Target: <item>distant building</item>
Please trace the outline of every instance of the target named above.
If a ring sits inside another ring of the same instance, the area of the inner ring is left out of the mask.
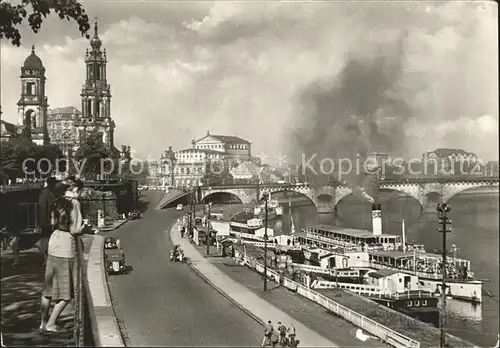
[[[208,130],[206,136],[203,137],[197,140],[192,140],[193,149],[206,150],[211,150],[216,151],[224,155],[224,159],[237,162],[238,163],[251,160],[251,142],[235,136],[219,135],[212,135]]]
[[[498,177],[499,175],[499,161],[490,161],[486,163],[484,167],[484,175],[490,177]]]
[[[24,133],[25,128],[23,126],[19,126],[2,120],[1,122],[0,120],[0,142],[5,142],[10,140],[10,139],[18,137],[23,135]]]
[[[60,107],[48,110],[47,121],[47,125],[50,143],[58,145],[61,149],[64,155],[68,157],[71,157],[77,149],[79,145],[79,141],[76,130],[75,125],[81,115],[81,113],[76,107],[70,106],[68,107]]]
[[[229,171],[235,182],[236,181],[260,181],[261,177],[261,172],[263,169],[262,167],[258,167],[252,162],[244,162]]]
[[[478,164],[482,164],[476,154],[459,149],[443,148],[439,148],[435,150],[425,152],[422,156],[422,168],[424,172],[423,174],[427,176],[431,175],[464,175],[474,171]]]
[[[172,184],[172,167],[170,159],[172,155],[169,151],[172,151],[171,147],[163,154],[161,159],[162,163],[162,172],[166,180],[166,184],[175,187],[188,187],[197,186],[203,183],[207,168],[210,166],[210,161],[218,161],[222,166],[222,162],[224,159],[224,153],[217,150],[193,148],[181,150],[173,152],[175,159],[173,167],[174,173],[174,181]]]

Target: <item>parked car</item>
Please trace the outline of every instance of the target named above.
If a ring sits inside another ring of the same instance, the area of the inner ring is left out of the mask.
[[[183,209],[183,205],[182,204],[178,204],[176,208],[177,211],[182,211]]]
[[[125,255],[124,251],[121,249],[120,242],[116,237],[109,236],[105,238],[104,243],[104,254],[105,268],[108,274],[120,274],[126,272]]]
[[[128,219],[130,220],[134,220],[142,218],[141,217],[141,212],[137,210],[132,210],[134,211],[130,211],[128,215]]]

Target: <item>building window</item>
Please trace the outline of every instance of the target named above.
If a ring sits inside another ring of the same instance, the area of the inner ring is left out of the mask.
[[[26,90],[27,88],[27,95],[32,96],[36,94],[35,87],[35,83],[33,82],[28,82],[27,85]]]
[[[188,168],[186,168],[186,174],[190,174],[190,169]]]

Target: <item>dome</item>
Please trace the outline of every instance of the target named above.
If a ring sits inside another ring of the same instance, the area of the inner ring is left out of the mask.
[[[99,37],[98,36],[98,26],[97,19],[94,25],[94,36],[91,40],[90,42],[91,46],[94,50],[99,50],[102,45],[102,43]]]
[[[100,39],[98,38],[100,37],[93,37],[90,42],[92,48],[97,49],[99,49],[101,47],[102,43]]]
[[[35,53],[35,49],[33,45],[31,53],[26,59],[23,66],[25,68],[29,68],[42,69],[43,67],[43,65],[41,60]]]

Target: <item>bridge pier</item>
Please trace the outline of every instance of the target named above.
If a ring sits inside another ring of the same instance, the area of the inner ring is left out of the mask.
[[[336,210],[334,204],[333,206],[333,202],[330,202],[325,204],[317,203],[316,208],[319,219],[322,224],[335,224],[336,222]]]

